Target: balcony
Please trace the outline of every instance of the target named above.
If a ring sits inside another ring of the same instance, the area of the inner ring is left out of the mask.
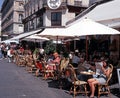
[[[73,6],[78,7],[82,7],[82,0],[65,0],[68,2],[66,2],[68,6]]]
[[[82,7],[82,0],[61,0],[61,6],[69,6]],[[47,2],[48,1],[43,1],[43,7],[48,7]]]

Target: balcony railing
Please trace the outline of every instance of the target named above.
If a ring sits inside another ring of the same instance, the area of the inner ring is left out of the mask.
[[[82,5],[82,1],[80,0],[66,0],[67,6],[68,5],[81,7]],[[65,0],[64,0],[64,1],[65,1]]]
[[[82,5],[82,1],[80,0],[61,0],[61,6],[67,6],[65,5],[76,6],[81,7]],[[47,5],[47,0],[45,1],[43,1],[43,6],[46,7]]]

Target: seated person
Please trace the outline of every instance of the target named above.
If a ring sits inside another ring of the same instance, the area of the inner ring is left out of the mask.
[[[54,54],[53,52],[54,59],[50,59],[47,63],[46,68],[52,70],[56,70],[56,66],[60,64],[61,59],[58,53],[56,51]]]
[[[80,61],[79,66],[78,64],[77,76],[79,80],[85,81],[89,80],[87,79],[91,77],[88,75],[82,74],[79,72],[83,71],[87,71],[90,70],[94,71],[94,65],[92,64],[88,64],[88,62],[83,59],[85,58],[81,58]]]
[[[90,98],[94,98],[95,89],[95,85],[101,83],[99,84],[103,84],[107,81],[107,77],[110,75],[110,71],[111,71],[109,67],[108,68],[108,63],[107,62],[103,60],[102,63],[103,61],[103,65],[101,67],[100,75],[97,77],[93,77],[95,78],[88,79],[88,85],[89,83],[91,93]]]
[[[65,70],[68,65],[70,61],[69,57],[67,53],[63,53],[63,58],[62,56],[61,62],[59,68],[61,72]]]
[[[72,58],[72,62],[71,62],[73,66],[74,67],[78,67],[78,65],[80,61],[80,59],[78,55],[78,51],[77,53],[76,51]]]
[[[69,58],[63,58],[61,61],[60,67],[60,71],[61,71],[65,70],[69,63]]]
[[[53,60],[51,59],[48,61],[46,67],[45,65],[46,70],[53,70],[53,71],[57,70],[57,68],[60,64],[61,59],[58,53],[56,52],[53,53],[54,59]],[[52,72],[48,73],[47,74],[46,76],[48,77],[51,76],[54,76]]]

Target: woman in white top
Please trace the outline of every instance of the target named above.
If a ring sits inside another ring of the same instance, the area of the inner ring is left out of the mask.
[[[90,87],[91,93],[90,98],[94,98],[95,89],[95,85],[101,83],[99,84],[104,84],[107,80],[107,78],[109,75],[111,71],[109,67],[108,68],[108,64],[104,61],[101,62],[103,62],[103,66],[101,66],[101,72],[99,76],[95,78],[88,79],[88,83]]]

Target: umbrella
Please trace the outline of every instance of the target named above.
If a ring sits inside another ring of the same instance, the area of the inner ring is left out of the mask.
[[[40,42],[41,49],[42,47],[42,42],[50,40],[48,38],[44,37],[37,36],[37,34],[33,34],[35,35],[31,35],[21,40],[33,41],[35,42],[38,41]]]
[[[70,24],[69,27],[63,28],[65,29],[61,28],[52,28],[46,29],[41,33],[38,35],[43,36],[50,38],[54,38],[55,40],[56,36],[58,40],[60,38],[62,39],[68,37],[75,37],[89,35],[107,35],[116,34],[120,34],[120,32],[114,29],[99,23],[94,21],[90,19],[85,18],[85,19],[73,22],[70,27]],[[88,36],[86,36],[86,55],[87,53],[87,49],[88,51],[87,47],[88,49],[87,40]]]
[[[99,23],[94,21],[90,19],[85,18],[85,19],[77,21],[72,23],[70,27],[70,24],[69,27],[63,28],[48,28],[44,30],[44,31],[39,34],[39,36],[44,36],[51,39],[51,38],[54,39],[57,37],[59,38],[57,39],[62,39],[72,37],[72,38],[78,36],[93,35],[107,35],[116,34],[120,34],[120,32],[114,29]]]
[[[65,29],[66,33],[70,34],[68,33],[72,33],[72,35],[77,36],[92,35],[107,35],[116,34],[120,34],[120,32],[114,29],[99,23],[94,21],[90,19],[86,19],[88,18],[78,21],[72,25],[66,28],[66,31]]]
[[[88,40],[87,42],[88,38],[88,35],[107,35],[120,34],[120,32],[114,29],[99,23],[94,21],[90,19],[85,18],[85,19],[80,20],[73,23],[72,24],[72,25],[66,28],[65,31],[65,32],[69,34],[70,33],[72,33],[72,35],[77,36],[85,36],[86,34],[86,61],[88,57]]]
[[[37,34],[35,34],[30,36],[29,36],[23,39],[23,40],[34,41],[39,40],[37,41],[41,42],[49,40],[48,38],[44,37],[37,36]]]
[[[41,36],[46,37],[53,40],[56,40],[56,47],[57,49],[58,42],[64,40],[65,38],[69,38],[73,37],[73,35],[65,33],[65,28],[48,28],[46,29],[42,32],[39,34],[37,35]]]
[[[66,32],[65,33],[65,28],[48,28],[46,29],[42,32],[39,34],[37,35],[41,36],[46,37],[52,40],[56,40],[56,48],[57,46],[59,41],[62,41],[66,39],[66,38],[70,38],[75,36],[70,34]]]
[[[37,35],[42,36],[49,38],[50,39],[54,39],[52,40],[57,39],[58,40],[59,38],[59,40],[71,37],[73,37],[75,35],[67,34],[67,32],[65,32],[65,28],[48,28],[46,29],[39,34]]]

